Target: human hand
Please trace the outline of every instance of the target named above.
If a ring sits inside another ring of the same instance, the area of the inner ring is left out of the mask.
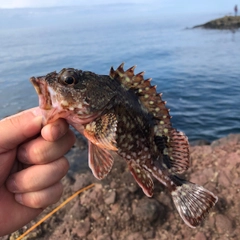
[[[67,173],[69,166],[68,161],[63,156],[71,147],[75,141],[75,137],[73,133],[69,128],[65,120],[59,118],[57,121],[42,127],[42,120],[40,108],[33,108],[4,119],[0,121],[0,236],[8,234],[20,228],[36,217],[41,211],[49,205],[58,201],[61,196],[63,188],[60,180]]]

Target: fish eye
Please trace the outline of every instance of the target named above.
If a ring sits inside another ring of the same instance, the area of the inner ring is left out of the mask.
[[[69,86],[76,84],[78,81],[78,77],[75,71],[71,70],[65,70],[65,69],[61,72],[60,73],[59,81],[65,85],[71,85]]]
[[[65,76],[64,82],[69,85],[73,84],[74,82],[75,84],[75,79],[71,76],[67,76],[66,78]]]

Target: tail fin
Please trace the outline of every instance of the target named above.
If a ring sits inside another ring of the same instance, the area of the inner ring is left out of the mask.
[[[216,203],[218,199],[214,194],[202,187],[192,183],[183,180],[183,182],[180,186],[178,185],[175,190],[171,192],[172,197],[175,205],[181,217],[187,225],[193,228],[200,224],[201,221],[203,220],[210,210]],[[178,183],[179,181],[181,179],[178,179]]]

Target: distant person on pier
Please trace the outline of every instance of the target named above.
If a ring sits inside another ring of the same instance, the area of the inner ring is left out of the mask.
[[[238,6],[236,4],[234,8],[235,16],[237,16],[238,12]]]

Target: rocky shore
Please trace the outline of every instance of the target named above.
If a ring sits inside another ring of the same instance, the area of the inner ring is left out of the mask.
[[[205,221],[198,228],[192,229],[185,225],[178,214],[166,189],[160,184],[155,181],[155,189],[153,198],[146,197],[137,185],[128,170],[125,162],[117,159],[110,174],[101,182],[96,180],[90,171],[79,173],[70,174],[63,179],[65,190],[62,201],[79,189],[92,183],[96,183],[94,187],[81,194],[71,202],[32,232],[25,239],[53,239],[61,240],[70,239],[93,240],[137,240],[194,239],[196,240],[239,239],[240,231],[240,135],[231,135],[213,142],[209,145],[197,146],[191,146],[191,157],[192,165],[185,175],[186,178],[205,187],[216,194],[220,199]],[[84,159],[87,163],[87,147],[83,139],[79,139],[75,147],[69,154],[70,160],[75,158]],[[56,206],[51,206],[42,213],[36,220],[32,221],[29,225],[10,235],[2,239],[14,239],[49,212]]]
[[[211,29],[228,30],[234,30],[240,28],[240,16],[224,16],[226,17],[219,18],[208,22],[204,24],[194,26],[193,28],[200,28]]]

